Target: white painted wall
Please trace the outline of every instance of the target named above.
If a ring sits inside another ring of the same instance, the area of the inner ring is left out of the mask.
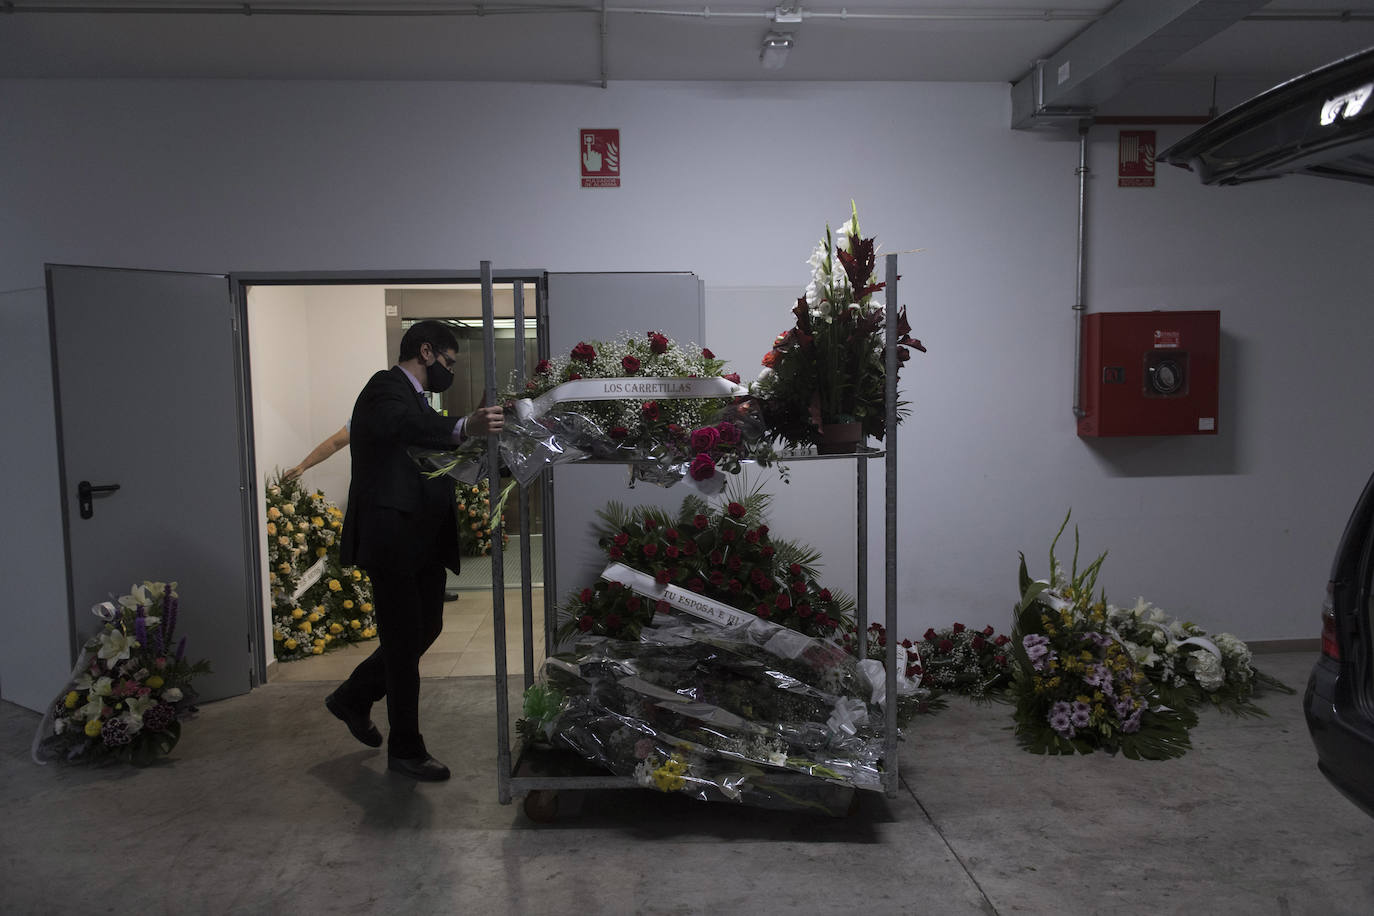
[[[257,480],[260,487],[281,471],[297,464],[318,444],[342,427],[351,413],[354,399],[371,374],[387,366],[383,288],[378,286],[259,286],[250,287],[248,299],[248,324]],[[350,474],[349,452],[345,449],[304,473],[303,485],[319,490],[342,508],[346,507]],[[265,502],[259,500],[259,555],[266,557]],[[263,603],[265,632],[271,633],[271,602],[265,574]]]
[[[1019,549],[1043,572],[1045,546],[1063,514],[1072,505],[1088,550],[1111,549],[1102,581],[1114,599],[1144,595],[1179,614],[1250,639],[1312,637],[1331,551],[1370,466],[1374,434],[1356,400],[1372,383],[1368,189],[1305,178],[1213,190],[1170,168],[1152,190],[1114,188],[1115,130],[1092,132],[1087,298],[1090,309],[1220,308],[1226,341],[1221,435],[1213,439],[1083,443],[1073,433],[1071,389],[1076,144],[1051,134],[1009,131],[1008,87],[990,84],[613,84],[609,89],[503,84],[150,81],[0,81],[0,139],[8,180],[0,184],[0,290],[41,286],[44,261],[205,271],[472,268],[484,257],[501,266],[578,270],[694,270],[707,284],[707,342],[749,375],[808,277],[804,261],[826,222],[842,219],[852,197],[885,250],[925,249],[902,258],[902,297],[930,350],[903,373],[914,419],[903,427],[899,588],[904,632],[955,619],[1006,626]],[[0,515],[9,520],[0,574],[14,598],[2,611],[12,625],[61,586],[53,431],[40,403],[49,370],[39,305],[6,299],[0,362],[30,385],[5,389],[5,415],[29,421],[35,432],[1,443]],[[581,190],[574,137],[585,126],[619,127],[624,151],[622,189]],[[801,533],[831,554],[846,550],[853,533],[837,521]],[[836,517],[825,483],[800,488],[812,519]],[[739,288],[776,289],[779,299],[739,308]],[[0,670],[0,691],[17,697],[10,672]],[[1161,128],[1162,146],[1185,131]]]

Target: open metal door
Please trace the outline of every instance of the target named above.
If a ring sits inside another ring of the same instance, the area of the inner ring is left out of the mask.
[[[187,638],[187,657],[209,659],[214,670],[194,684],[203,701],[245,693],[251,688],[250,632],[259,593],[253,554],[253,516],[250,508],[243,362],[236,308],[227,276],[50,265],[46,268],[73,656],[101,624],[89,608],[145,580],[177,581],[182,602],[176,631]]]

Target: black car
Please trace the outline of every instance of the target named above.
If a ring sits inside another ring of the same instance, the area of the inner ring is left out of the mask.
[[[1227,185],[1294,174],[1332,178],[1374,185],[1374,51],[1373,47],[1291,80],[1246,102],[1170,147],[1158,159],[1195,171],[1205,184]],[[1374,816],[1374,635],[1374,480],[1372,476],[1350,517],[1335,558],[1322,611],[1322,652],[1310,676],[1304,697],[1305,714],[1321,770],[1337,789]]]

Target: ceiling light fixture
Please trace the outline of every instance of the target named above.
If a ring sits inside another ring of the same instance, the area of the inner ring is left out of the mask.
[[[760,54],[760,60],[764,68],[774,70],[783,68],[789,52],[795,43],[793,33],[769,31],[764,37]]]

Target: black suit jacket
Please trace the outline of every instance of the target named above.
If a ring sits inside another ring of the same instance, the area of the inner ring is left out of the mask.
[[[354,406],[350,426],[351,482],[341,541],[341,562],[370,570],[410,572],[437,561],[458,572],[459,560],[454,484],[448,477],[426,478],[407,452],[407,447],[452,448],[453,418],[442,416],[421,401],[405,371],[395,366],[375,374],[364,387]]]

